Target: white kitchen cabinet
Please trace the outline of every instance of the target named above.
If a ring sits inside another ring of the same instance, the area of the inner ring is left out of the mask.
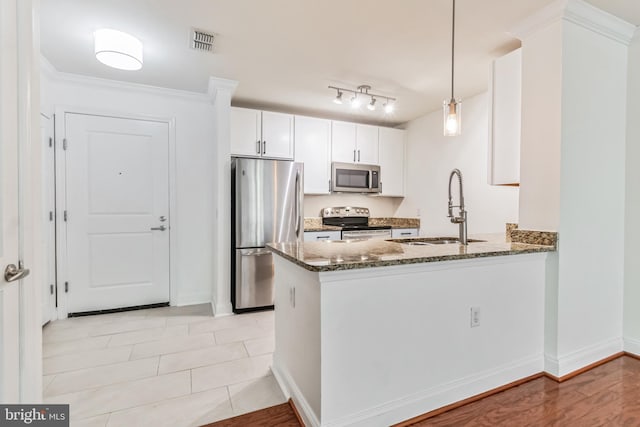
[[[331,159],[335,162],[353,163],[374,164],[378,164],[378,127],[374,126],[344,122],[332,121]]]
[[[393,229],[391,230],[392,234],[392,238],[396,239],[399,238],[417,237],[418,235],[418,229],[416,228],[402,228],[400,229]]]
[[[230,138],[230,149],[231,155],[261,157],[261,122],[262,116],[261,111],[250,109],[231,107]]]
[[[521,78],[522,74],[521,59],[521,48],[493,61],[490,83],[489,136],[488,182],[492,185],[511,185],[519,183],[520,163],[521,113]]]
[[[379,160],[379,155],[378,151],[379,143],[379,128],[375,126],[357,124],[356,127],[356,140],[357,160],[359,163],[370,164],[378,164]]]
[[[312,241],[333,240],[341,240],[341,231],[311,231],[309,232],[304,232],[304,241]]]
[[[381,169],[380,173],[381,191],[380,195],[385,196],[391,196],[404,197],[404,186],[405,140],[405,131],[400,129],[387,128],[381,127],[379,130],[379,164]]]
[[[262,111],[262,137],[263,147],[262,156],[272,158],[294,159],[294,115],[272,112]]]
[[[295,129],[294,133],[295,147],[295,161],[304,163],[304,194],[326,194],[330,193],[331,155],[331,121],[329,120],[299,116],[295,116]]]
[[[232,155],[284,159],[293,159],[294,153],[293,126],[293,115],[242,108],[231,107],[230,151]]]

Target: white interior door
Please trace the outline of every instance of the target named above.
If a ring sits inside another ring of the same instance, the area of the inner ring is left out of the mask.
[[[66,146],[64,153],[66,177],[65,181],[66,215],[66,251],[67,313],[73,313],[169,302],[169,189],[168,166],[168,123],[70,113],[66,113],[64,119]]]
[[[0,92],[0,172],[0,403],[19,403],[24,393],[22,381],[24,377],[23,357],[24,337],[21,333],[21,323],[24,312],[22,293],[22,279],[28,271],[22,270],[19,262],[20,252],[21,227],[24,223],[21,217],[20,202],[20,153],[28,138],[24,135],[26,113],[18,108],[19,100],[25,100],[25,75],[19,76],[19,70],[25,71],[21,61],[19,66],[19,38],[22,31],[26,31],[30,28],[23,28],[24,20],[16,19],[21,6],[28,9],[30,4],[20,5],[15,1],[1,1],[0,6]]]
[[[55,311],[56,309],[55,302],[56,266],[55,217],[55,178],[53,119],[41,114],[41,136],[42,158],[42,183],[43,207],[42,214],[39,218],[42,222],[42,235],[45,260],[43,264],[45,268],[42,276],[43,280],[42,287],[42,325],[57,318]]]

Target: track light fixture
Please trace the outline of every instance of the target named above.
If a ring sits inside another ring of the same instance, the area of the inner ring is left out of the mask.
[[[354,109],[360,108],[363,102],[363,97],[369,97],[369,101],[367,104],[367,109],[373,112],[376,108],[376,103],[378,99],[384,99],[383,109],[386,114],[391,114],[395,108],[395,98],[371,93],[370,94],[371,86],[367,85],[360,85],[354,90],[332,86],[328,86],[329,89],[337,90],[336,96],[333,101],[337,104],[342,104],[342,96],[344,92],[352,93],[353,95],[350,99],[350,106]]]

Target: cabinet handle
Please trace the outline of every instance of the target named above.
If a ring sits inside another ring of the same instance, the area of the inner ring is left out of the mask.
[[[357,153],[358,151],[358,162],[360,162],[360,151],[358,148]]]
[[[328,236],[317,236],[316,239],[319,240],[324,239],[328,239],[331,237],[327,235]]]
[[[329,187],[328,190],[330,194],[331,192],[331,179],[329,179],[328,182]]]
[[[356,162],[356,151],[354,148],[353,153],[353,161]]]
[[[263,148],[262,153],[263,155],[266,154],[266,140],[262,142]]]
[[[402,236],[406,235],[410,235],[413,233],[409,232],[401,232],[401,235],[404,235]]]
[[[256,143],[256,150],[257,154],[260,154],[261,152],[261,142],[259,139]]]

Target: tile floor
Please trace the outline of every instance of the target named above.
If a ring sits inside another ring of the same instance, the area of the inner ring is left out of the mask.
[[[284,397],[270,370],[274,346],[273,311],[212,318],[210,304],[183,307],[169,307],[59,320],[45,326],[43,332],[43,374],[45,403],[70,403],[71,427],[98,426],[197,426],[285,402]]]

